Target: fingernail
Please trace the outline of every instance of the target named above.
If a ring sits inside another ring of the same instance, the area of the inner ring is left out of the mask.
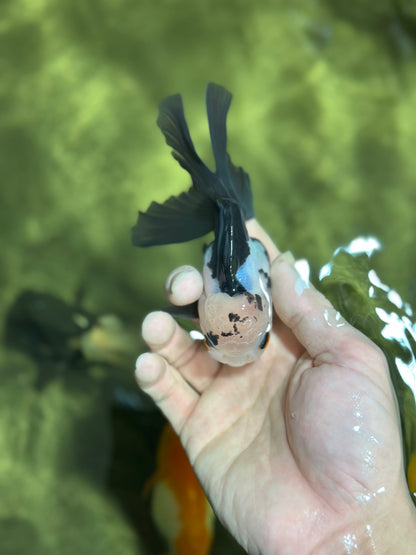
[[[296,261],[295,258],[290,250],[288,250],[280,255],[279,258],[283,261],[284,261],[293,266],[294,266]]]
[[[168,292],[172,294],[174,282],[176,281],[181,272],[176,272],[178,273],[171,274],[168,279],[166,286]]]
[[[175,322],[171,315],[163,311],[155,311],[148,314],[142,322],[141,333],[144,340],[151,348],[159,347],[165,344],[170,340],[174,333],[176,328]]]
[[[135,366],[135,367],[137,371],[140,367],[141,363],[148,354],[147,353],[143,353],[145,354],[142,354],[137,358]]]
[[[145,362],[149,355],[149,353],[143,353],[137,358],[135,366],[135,372],[137,379],[140,375],[141,378],[141,374],[144,366],[145,366]]]
[[[167,291],[172,294],[176,283],[179,277],[185,274],[190,273],[194,270],[193,269],[192,267],[183,267],[178,270],[173,272],[172,273],[168,278],[166,286]]]
[[[151,353],[142,353],[138,358],[136,362],[135,376],[139,386],[144,387],[148,386],[152,384],[157,380],[160,373],[160,369],[154,363],[154,355]]]

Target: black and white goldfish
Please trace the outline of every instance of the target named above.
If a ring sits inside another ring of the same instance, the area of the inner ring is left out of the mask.
[[[213,230],[215,239],[205,250],[203,272],[204,291],[198,303],[200,326],[210,353],[216,360],[234,366],[241,366],[257,359],[267,344],[272,320],[272,304],[270,292],[270,262],[265,248],[260,241],[249,237],[245,222],[254,217],[252,194],[249,178],[242,168],[233,165],[227,151],[226,119],[231,100],[231,94],[221,86],[209,83],[206,93],[206,100],[209,128],[216,169],[215,174],[204,164],[195,151],[184,115],[182,99],[178,94],[167,97],[161,103],[157,122],[169,146],[173,148],[173,156],[192,178],[192,185],[189,190],[160,204],[153,202],[145,213],[139,212],[138,220],[132,231],[132,244],[142,247],[183,242],[200,237]]]

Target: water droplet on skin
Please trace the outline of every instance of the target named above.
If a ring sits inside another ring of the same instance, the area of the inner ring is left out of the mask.
[[[327,309],[325,309],[324,312],[324,318],[328,326],[337,328],[342,327],[344,326],[346,322],[343,319],[341,315],[338,311],[334,312]]]
[[[376,554],[376,546],[373,537],[372,529],[370,525],[368,523],[366,526],[367,536],[369,537],[372,549]]]
[[[367,450],[364,459],[364,461],[367,467],[372,468],[374,468],[374,458],[373,453],[369,450]]]
[[[357,500],[362,503],[368,503],[373,499],[377,497],[377,496],[386,492],[386,488],[383,486],[379,488],[379,489],[372,493],[368,492],[357,496]]]
[[[303,292],[304,290],[309,288],[309,284],[306,282],[300,277],[299,277],[296,282],[295,285],[295,291],[298,296],[300,296]]]
[[[355,535],[356,534],[346,534],[344,537],[344,545],[347,553],[350,554],[354,551],[359,549],[358,548],[357,539]]]
[[[294,420],[295,418],[296,420],[296,414],[295,412],[291,412],[290,414],[290,418]]]

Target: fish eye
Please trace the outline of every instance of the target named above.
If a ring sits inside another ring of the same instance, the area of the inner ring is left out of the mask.
[[[259,348],[261,349],[265,349],[267,346],[269,342],[270,338],[270,334],[271,333],[267,332],[266,333],[263,337],[261,343],[260,341]]]

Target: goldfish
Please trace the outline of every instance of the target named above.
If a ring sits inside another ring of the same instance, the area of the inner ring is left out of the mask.
[[[162,432],[157,454],[157,470],[148,483],[148,489],[152,489],[151,508],[152,517],[157,527],[166,541],[169,548],[169,552],[175,555],[207,555],[211,548],[214,530],[214,514],[193,470],[177,435],[169,424],[166,424]]]
[[[270,290],[270,261],[264,245],[257,239],[249,237],[245,222],[254,217],[253,201],[249,175],[240,167],[234,166],[227,151],[226,119],[233,95],[223,87],[210,82],[206,91],[206,101],[209,129],[216,169],[213,173],[199,157],[193,145],[185,117],[181,95],[177,94],[165,98],[160,105],[157,123],[172,150],[172,155],[191,176],[192,186],[188,191],[169,198],[162,204],[152,202],[146,212],[139,212],[137,223],[132,230],[132,241],[135,246],[144,247],[189,241],[214,231],[214,239],[205,250],[203,268],[203,292],[198,302],[199,324],[209,352],[214,359],[232,366],[241,366],[257,360],[268,343],[272,319],[272,304]]]

